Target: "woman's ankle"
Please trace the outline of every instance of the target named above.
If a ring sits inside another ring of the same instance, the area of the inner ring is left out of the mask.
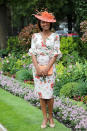
[[[54,123],[53,117],[49,117],[51,118],[48,118],[50,123]]]

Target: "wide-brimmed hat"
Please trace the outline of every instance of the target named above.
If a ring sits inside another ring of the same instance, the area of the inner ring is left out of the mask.
[[[46,12],[48,11],[42,11],[34,15],[37,19],[44,21],[53,23],[57,21],[56,20],[53,14],[51,13]]]

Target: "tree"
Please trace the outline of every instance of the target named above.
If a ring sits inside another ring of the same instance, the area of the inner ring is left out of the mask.
[[[6,47],[7,43],[7,39],[9,35],[10,33],[11,35],[11,31],[13,28],[14,30],[14,26],[15,28],[16,26],[20,28],[17,29],[22,28],[23,28],[25,21],[28,17],[26,17],[30,15],[29,14],[31,14],[31,12],[32,8],[31,8],[33,4],[36,4],[34,3],[38,0],[34,0],[30,1],[26,0],[26,2],[23,0],[20,1],[18,0],[13,1],[9,0],[0,0],[0,49],[2,49]],[[12,29],[11,29],[11,25],[13,27]],[[28,11],[29,13],[28,15]]]
[[[87,19],[87,1],[85,0],[74,0],[74,4],[76,17],[76,29],[79,33],[80,31],[80,23],[85,20]]]
[[[60,24],[59,23],[59,21],[61,21],[65,19],[66,18],[67,23],[68,21],[68,29],[71,30],[72,30],[72,22],[76,21],[75,20],[74,5],[73,0],[62,0],[60,1],[56,0],[52,1],[54,0],[49,0],[43,1],[45,0],[41,0],[37,1],[37,2],[36,6],[38,10],[38,7],[40,11],[41,9],[43,8],[41,7],[46,8],[50,11],[55,13],[54,14],[56,17],[57,21],[56,25]]]
[[[7,6],[5,5],[7,4],[1,3],[0,6],[0,48],[2,49],[6,47],[6,43],[8,36],[9,32],[8,31],[10,23],[9,25],[9,18],[8,20],[9,16],[9,10]]]

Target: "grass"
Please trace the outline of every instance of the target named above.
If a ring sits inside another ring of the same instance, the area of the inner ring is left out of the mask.
[[[9,131],[44,131],[42,130],[47,131],[71,131],[70,129],[65,127],[64,125],[60,123],[56,120],[54,118],[55,124],[56,122],[56,127],[54,128],[47,127],[46,129],[41,129],[40,127],[42,120],[42,114],[41,110],[33,106],[26,101],[20,98],[15,96],[4,90],[0,88],[0,123],[4,125],[8,130]]]
[[[2,68],[2,63],[0,61],[0,71]]]

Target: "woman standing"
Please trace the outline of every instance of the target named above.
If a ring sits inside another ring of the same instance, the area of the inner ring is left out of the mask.
[[[59,59],[61,57],[60,46],[59,36],[55,33],[51,33],[52,23],[56,22],[56,20],[53,15],[52,13],[48,13],[47,11],[42,11],[35,15],[34,15],[38,20],[38,24],[41,31],[38,33],[33,34],[32,36],[31,45],[31,49],[30,47],[29,51],[32,57],[33,65],[33,73],[35,88],[34,90],[36,95],[39,97],[40,101],[41,109],[43,113],[43,121],[41,125],[41,128],[46,128],[48,120],[51,128],[55,127],[52,114],[53,110],[54,97],[53,96],[53,89],[55,82],[56,75],[55,62],[57,58]],[[47,117],[47,112],[46,107],[48,104],[49,117]]]

